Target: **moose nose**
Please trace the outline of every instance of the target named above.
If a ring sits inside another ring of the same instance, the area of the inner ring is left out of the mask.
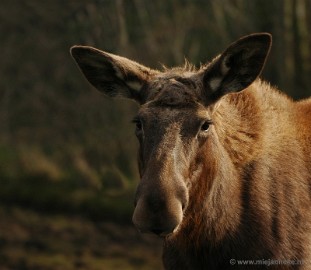
[[[160,236],[165,236],[176,231],[177,226],[178,227],[182,220],[183,215],[181,202],[179,200],[175,199],[170,200],[160,207],[154,204],[150,204],[146,198],[142,198],[144,199],[139,199],[135,208],[133,216],[133,222],[136,227],[142,232],[150,232]]]

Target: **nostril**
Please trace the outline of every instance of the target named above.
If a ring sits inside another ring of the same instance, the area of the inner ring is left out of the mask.
[[[189,197],[187,189],[186,189],[182,187],[177,191],[176,197],[179,202],[180,202],[181,206],[181,210],[184,211],[186,210],[184,209],[186,209],[188,205],[188,201]]]
[[[180,208],[182,213],[184,213],[186,210],[188,206],[188,201],[187,200],[183,200],[181,201],[180,202]]]

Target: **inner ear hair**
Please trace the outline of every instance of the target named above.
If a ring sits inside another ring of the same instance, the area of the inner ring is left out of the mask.
[[[272,39],[270,34],[266,33],[259,33],[257,34],[253,34],[242,38],[233,43],[220,55],[213,60],[206,68],[204,72],[203,81],[204,87],[209,99],[209,102],[214,102],[226,94],[232,92],[238,92],[248,87],[260,74],[263,68],[270,50]]]

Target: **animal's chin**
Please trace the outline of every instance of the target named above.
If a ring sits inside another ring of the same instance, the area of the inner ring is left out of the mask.
[[[168,238],[173,237],[178,234],[179,228],[175,228],[177,229],[173,229],[175,230],[171,232],[165,232],[158,234],[154,232],[150,231],[137,229],[140,233],[152,235],[154,235],[160,238],[164,239]]]
[[[148,234],[150,234],[154,235],[159,238],[164,240],[169,239],[171,239],[175,237],[178,233],[177,229],[176,231],[175,229],[173,232],[167,233],[162,233],[158,235],[153,234],[152,232],[148,232]]]
[[[138,232],[141,233],[145,234],[154,235],[162,239],[171,238],[176,236],[180,230],[181,226],[181,224],[177,225],[177,226],[173,231],[157,233],[156,231],[152,231],[147,229],[142,229],[138,227],[138,226],[134,224]]]

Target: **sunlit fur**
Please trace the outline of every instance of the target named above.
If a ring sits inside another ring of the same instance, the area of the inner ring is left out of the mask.
[[[311,100],[296,103],[267,84],[258,80],[247,89],[239,93],[228,95],[219,101],[213,112],[213,129],[209,140],[202,148],[199,154],[205,167],[190,191],[190,202],[181,227],[177,234],[170,235],[165,239],[163,258],[166,269],[230,269],[229,259],[276,259],[280,260],[299,259],[304,260],[306,264],[299,269],[310,269],[307,263],[311,253],[311,217],[310,213],[311,199]],[[278,269],[298,269],[298,266],[291,265],[274,267]],[[243,269],[254,269],[244,265]]]

